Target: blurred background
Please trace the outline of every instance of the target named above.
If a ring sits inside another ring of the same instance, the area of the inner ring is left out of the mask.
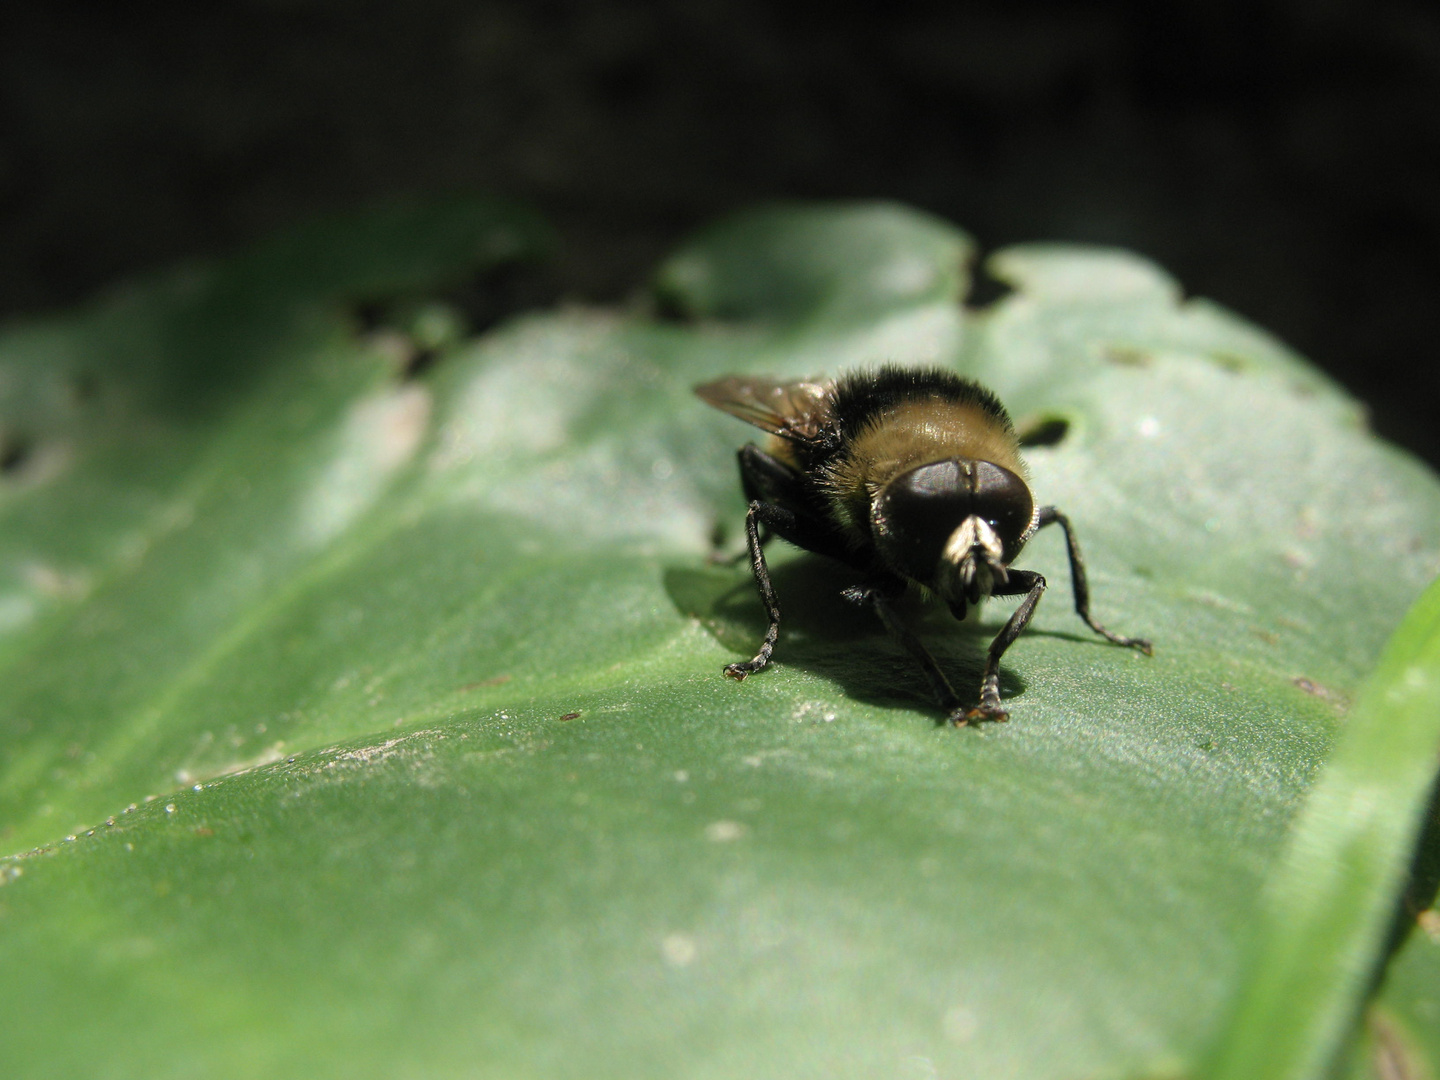
[[[405,0],[215,0],[187,4],[95,3],[6,4],[0,17],[0,319],[50,310],[90,296],[111,281],[191,257],[217,255],[265,232],[312,215],[400,196],[478,188],[531,200],[560,228],[567,246],[546,287],[550,295],[606,302],[625,297],[688,230],[734,208],[769,198],[892,197],[931,210],[971,230],[987,249],[1033,238],[1123,244],[1160,262],[1192,292],[1215,298],[1282,336],[1369,402],[1380,433],[1440,465],[1440,371],[1435,363],[1440,254],[1440,5],[1412,0],[1249,0],[1202,2],[785,4],[751,0]]]

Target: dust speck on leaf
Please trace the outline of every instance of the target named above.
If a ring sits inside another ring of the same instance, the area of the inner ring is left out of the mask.
[[[689,965],[696,957],[698,950],[694,939],[688,935],[681,933],[672,933],[665,936],[661,943],[662,956],[669,965],[676,967],[684,967]]]
[[[746,826],[742,823],[726,820],[722,820],[711,823],[705,827],[705,836],[708,841],[720,843],[738,840],[746,834],[747,830]]]
[[[26,583],[36,591],[50,597],[78,600],[83,599],[89,594],[91,583],[90,577],[82,572],[65,572],[42,562],[30,562],[21,567],[21,574]]]
[[[965,1043],[973,1039],[978,1029],[978,1020],[972,1009],[958,1005],[947,1010],[942,1019],[942,1026],[946,1037],[950,1042]]]
[[[1295,570],[1305,570],[1314,565],[1315,559],[1308,551],[1297,547],[1291,547],[1281,552],[1281,559],[1287,566]]]

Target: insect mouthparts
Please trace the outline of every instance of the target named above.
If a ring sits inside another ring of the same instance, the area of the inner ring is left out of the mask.
[[[976,515],[970,515],[953,532],[947,542],[936,570],[936,589],[953,605],[962,597],[970,604],[978,604],[982,599],[1009,582],[1003,559],[1003,544],[995,530],[988,522]]]

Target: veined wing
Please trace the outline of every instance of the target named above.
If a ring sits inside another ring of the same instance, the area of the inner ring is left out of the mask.
[[[830,417],[832,381],[811,379],[783,382],[761,376],[730,376],[695,388],[695,393],[707,403],[774,435],[796,442],[807,442],[817,439]]]

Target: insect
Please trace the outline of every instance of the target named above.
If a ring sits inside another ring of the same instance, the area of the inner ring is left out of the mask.
[[[750,564],[770,624],[754,658],[725,666],[724,674],[739,681],[768,665],[779,636],[780,611],[762,547],[771,535],[854,568],[865,577],[842,595],[873,610],[886,629],[918,662],[951,724],[1008,719],[999,694],[999,661],[1030,621],[1047,582],[1041,574],[1011,567],[1024,545],[1040,528],[1058,523],[1066,537],[1076,612],[1093,631],[1113,643],[1152,654],[1150,641],[1114,634],[1091,617],[1084,560],[1068,518],[1053,506],[1037,506],[1027,483],[1014,427],[1000,401],[981,385],[943,369],[887,366],[828,379],[783,382],[763,377],[731,376],[695,388],[700,399],[771,434],[765,450],[748,443],[738,454],[743,491],[749,503],[745,527]],[[912,582],[939,596],[958,619],[987,596],[1021,596],[1021,602],[989,647],[977,705],[966,709],[932,655],[899,618],[894,604]]]

